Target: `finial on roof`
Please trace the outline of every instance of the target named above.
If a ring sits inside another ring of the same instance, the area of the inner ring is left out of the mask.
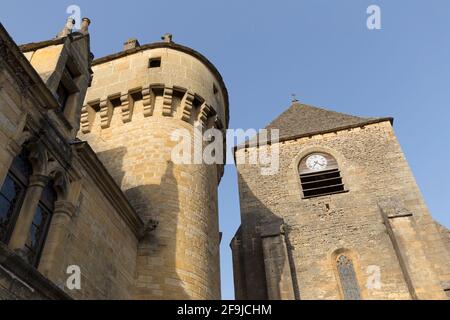
[[[89,18],[85,17],[83,18],[82,19],[80,30],[81,33],[86,34],[88,33],[88,29],[90,24],[91,24],[91,20]]]
[[[168,43],[172,42],[172,37],[173,37],[171,33],[168,33],[164,34],[161,38],[164,42],[168,42]]]
[[[291,94],[291,102],[294,103],[298,102],[298,99],[296,98],[296,94]]]
[[[56,37],[58,38],[62,38],[67,36],[71,33],[73,28],[75,24],[75,19],[71,17],[69,17],[65,25],[61,31],[60,31]]]

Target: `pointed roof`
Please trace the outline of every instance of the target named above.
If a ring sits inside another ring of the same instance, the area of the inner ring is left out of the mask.
[[[350,127],[360,126],[376,122],[385,121],[389,121],[393,122],[393,118],[360,117],[332,111],[296,102],[294,102],[289,108],[267,126],[266,129],[280,129],[280,140],[302,136],[310,135],[343,129]]]
[[[360,117],[337,112],[296,102],[293,102],[291,106],[268,125],[264,129],[279,129],[279,140],[284,141],[302,137],[348,129],[385,121],[389,121],[393,124],[393,118],[389,117],[380,118],[374,117]],[[245,145],[253,145],[256,141],[256,136],[237,148],[241,148]],[[260,140],[258,144],[264,144]]]

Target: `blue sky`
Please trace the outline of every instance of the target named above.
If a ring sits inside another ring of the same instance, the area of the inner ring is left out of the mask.
[[[365,116],[394,116],[396,133],[432,214],[440,222],[450,228],[450,212],[447,201],[450,194],[450,89],[450,18],[450,0],[410,0],[396,1],[366,0],[241,1],[237,0],[143,1],[136,0],[118,1],[40,0],[42,1],[3,1],[0,8],[0,20],[18,43],[37,41],[52,38],[63,25],[67,16],[66,9],[71,3],[80,6],[83,15],[93,20],[90,28],[92,49],[96,57],[119,51],[127,38],[137,37],[141,44],[158,41],[165,32],[173,33],[175,42],[192,47],[205,55],[215,64],[223,76],[229,90],[230,104],[231,128],[256,128],[263,127],[289,106],[292,92],[302,102],[351,114]],[[220,187],[220,227],[223,234],[221,253],[223,299],[234,298],[229,242],[240,223],[238,192],[235,168],[229,164]],[[371,3],[381,7],[382,30],[369,31],[366,26],[366,9]]]

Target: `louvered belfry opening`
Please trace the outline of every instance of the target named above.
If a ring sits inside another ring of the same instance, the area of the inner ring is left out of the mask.
[[[346,191],[344,185],[337,162],[331,155],[324,153],[312,153],[304,158],[300,163],[299,168],[301,184],[304,198],[309,198],[339,193]],[[321,166],[319,167],[312,168],[307,165],[308,158],[312,156],[318,156],[322,159]]]

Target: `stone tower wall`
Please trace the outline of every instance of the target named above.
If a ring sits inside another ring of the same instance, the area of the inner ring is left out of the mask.
[[[237,298],[258,299],[274,298],[289,299],[341,299],[342,295],[333,258],[338,252],[345,252],[353,258],[362,299],[445,299],[444,289],[450,275],[450,258],[433,220],[429,213],[390,123],[387,121],[356,128],[280,142],[280,171],[274,176],[262,176],[258,165],[238,165],[242,223],[241,227],[232,243],[236,284],[240,284],[236,289]],[[337,159],[347,192],[334,195],[303,199],[297,167],[300,160],[311,152],[327,152]],[[374,269],[371,265],[380,269],[381,287],[367,287]],[[246,152],[242,149],[237,151],[237,155]]]
[[[80,139],[87,140],[144,221],[158,221],[156,229],[146,234],[139,244],[136,272],[136,288],[134,297],[140,299],[207,299],[220,298],[219,237],[217,195],[217,187],[224,167],[213,165],[182,165],[171,162],[171,150],[179,142],[171,141],[171,133],[178,128],[193,132],[193,125],[197,120],[205,129],[213,127],[224,129],[227,123],[226,96],[216,75],[202,61],[190,54],[171,48],[152,48],[93,65],[94,79],[87,95],[82,113]],[[161,67],[149,68],[149,59],[161,59]]]

